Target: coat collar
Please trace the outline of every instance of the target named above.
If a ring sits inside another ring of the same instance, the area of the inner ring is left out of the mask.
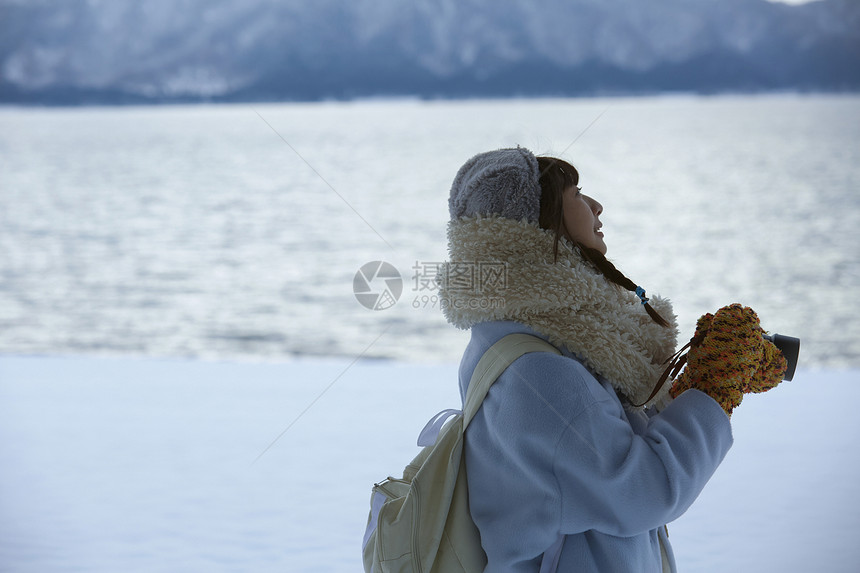
[[[468,329],[478,323],[493,320],[513,320],[527,325],[547,337],[551,343],[562,346],[581,358],[586,366],[606,379],[632,403],[640,403],[647,399],[665,368],[664,362],[674,353],[677,337],[676,319],[669,301],[653,295],[649,304],[673,325],[667,329],[654,323],[644,310],[638,297],[610,283],[566,241],[560,242],[558,260],[553,262],[553,234],[531,223],[499,217],[479,217],[458,218],[449,223],[448,232],[450,260],[441,266],[438,277],[443,310],[448,321],[459,328]],[[659,404],[667,398],[669,383],[648,404]]]

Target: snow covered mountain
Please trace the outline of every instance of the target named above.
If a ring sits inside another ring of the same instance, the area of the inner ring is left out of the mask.
[[[585,94],[607,92],[766,90],[771,89],[851,90],[860,89],[860,0],[823,0],[797,6],[754,0],[471,0],[17,0],[0,0],[0,101],[64,103],[143,101],[299,99],[407,94],[429,96]]]

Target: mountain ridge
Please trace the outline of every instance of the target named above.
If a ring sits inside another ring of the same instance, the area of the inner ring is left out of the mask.
[[[0,0],[0,102],[45,103],[133,103],[191,101],[305,100],[382,96],[437,97],[575,95],[677,91],[703,92],[784,90],[853,91],[860,89],[860,1],[824,0],[796,6],[753,0],[549,0],[536,7],[530,0],[415,0],[409,4],[398,0],[316,0],[148,0],[145,4],[128,0]]]

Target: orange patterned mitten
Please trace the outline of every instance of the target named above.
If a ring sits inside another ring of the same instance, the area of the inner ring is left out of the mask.
[[[744,393],[765,391],[775,386],[780,382],[785,371],[785,361],[778,349],[771,343],[764,339],[757,315],[753,310],[736,303],[719,309],[714,315],[706,314],[699,319],[687,358],[687,365],[672,387],[671,393],[674,398],[687,389],[694,388],[706,393],[715,399],[729,415],[741,402]]]
[[[763,351],[760,364],[756,372],[747,386],[742,389],[744,393],[760,393],[765,392],[775,387],[782,381],[787,369],[787,362],[784,356],[776,346],[769,340],[763,338]]]

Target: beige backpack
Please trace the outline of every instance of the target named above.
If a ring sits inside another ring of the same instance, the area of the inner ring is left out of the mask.
[[[479,532],[470,516],[463,446],[464,431],[480,407],[490,387],[510,364],[525,353],[546,351],[560,354],[559,350],[544,340],[527,334],[517,333],[505,336],[488,349],[477,364],[469,385],[463,410],[446,410],[433,417],[419,435],[418,445],[424,448],[404,470],[402,479],[390,477],[373,486],[369,519],[363,542],[363,560],[365,573],[481,573],[487,562],[481,544]]]

